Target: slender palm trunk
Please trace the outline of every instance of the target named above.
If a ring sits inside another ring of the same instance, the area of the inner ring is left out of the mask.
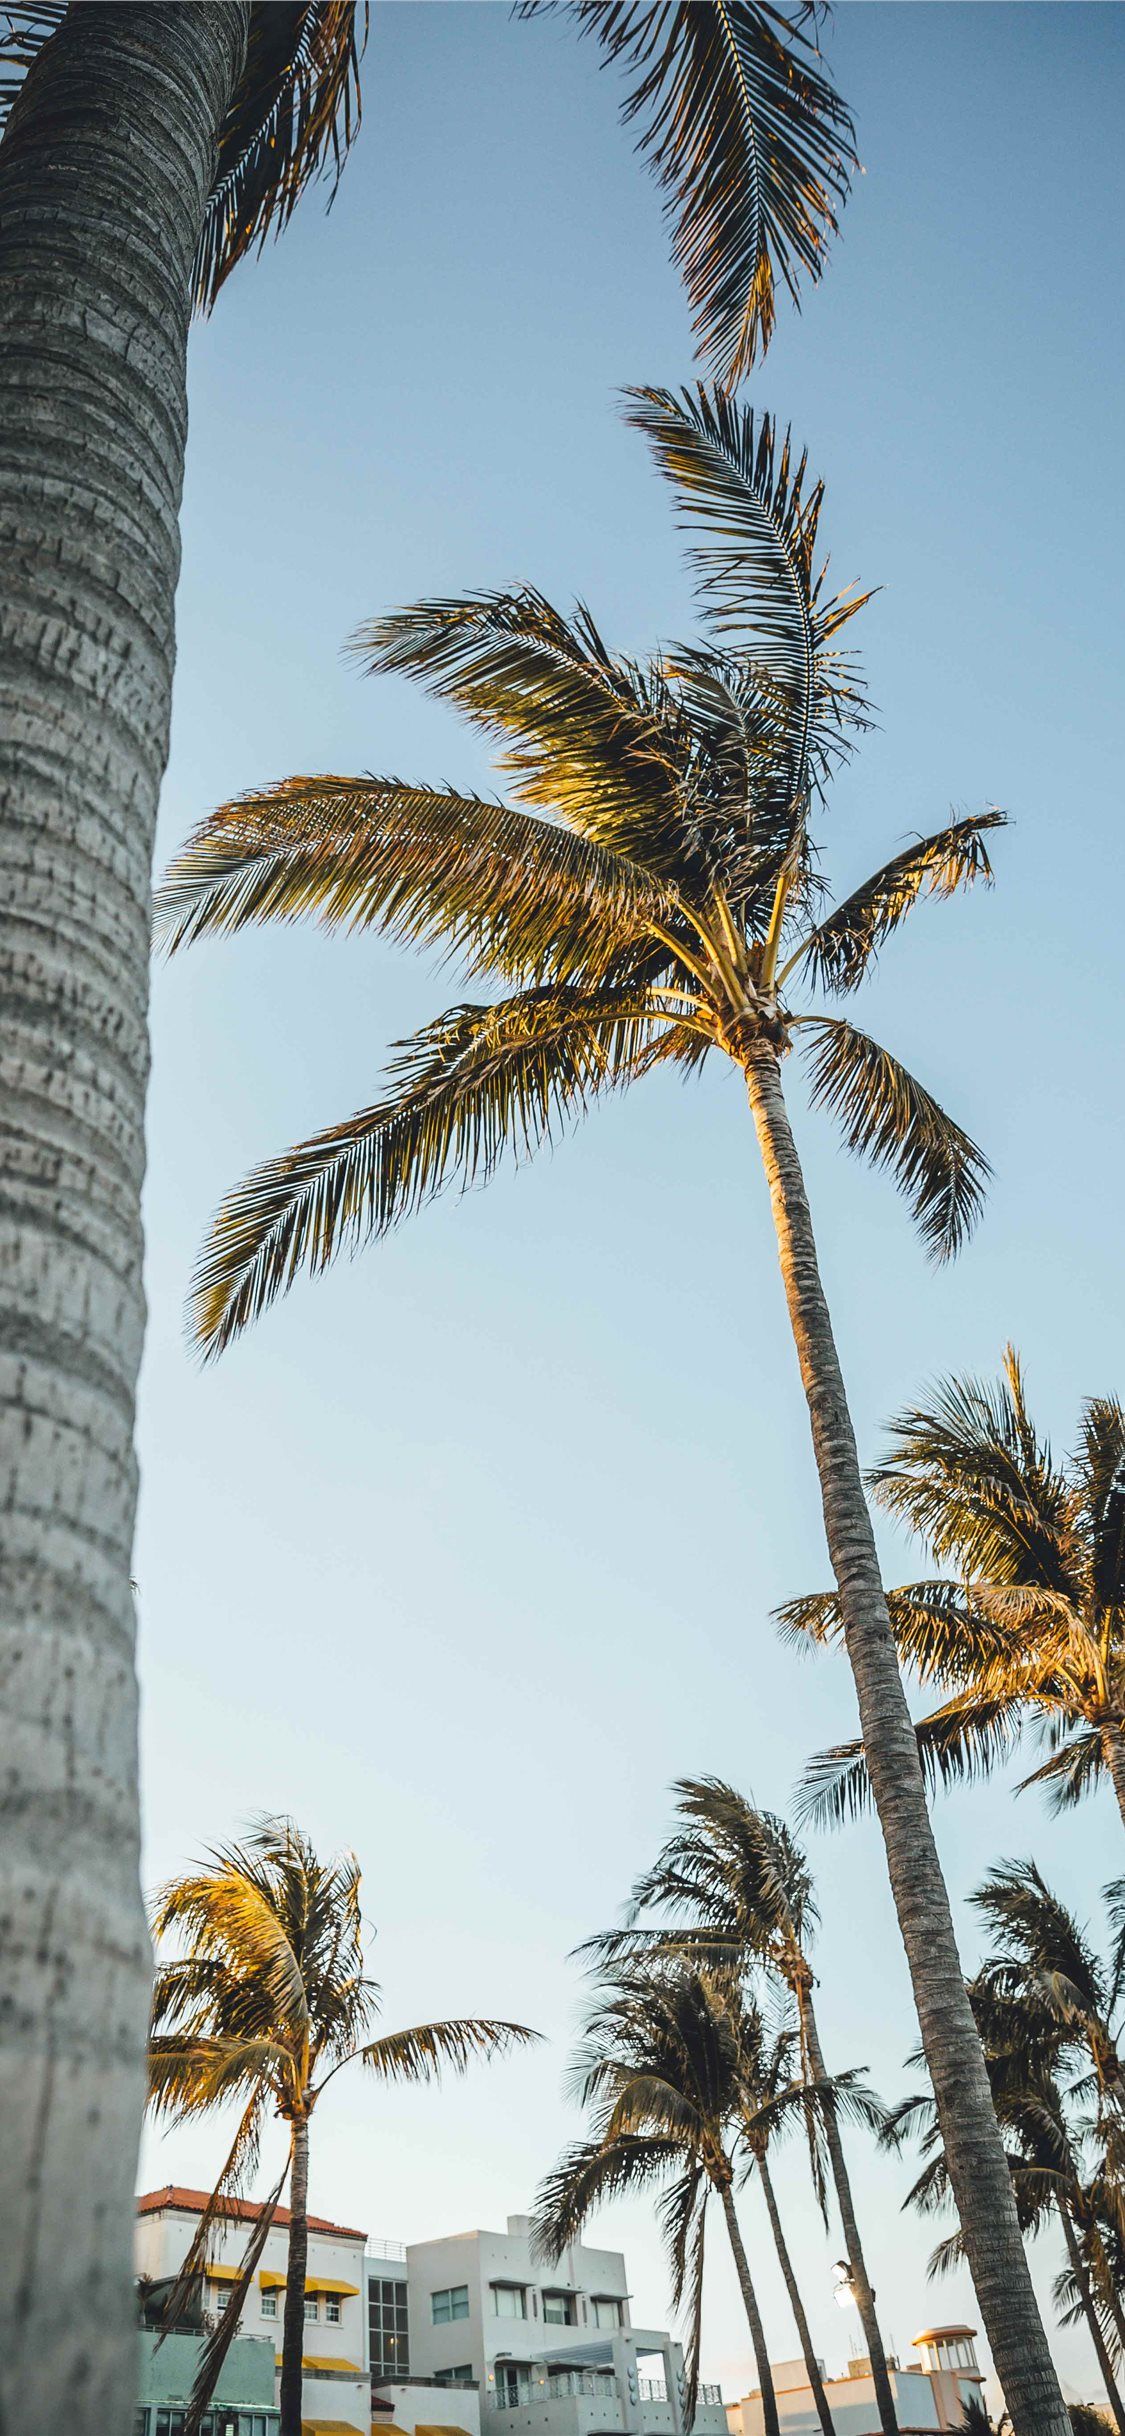
[[[761,1039],[746,1057],[747,1084],[773,1210],[783,1282],[809,1412],[829,1552],[840,1596],[846,1644],[857,1691],[861,1728],[944,2146],[974,2287],[1016,2436],[1069,2436],[1069,2422],[1031,2282],[979,2039],[971,2013],[922,1779],[915,1735],[898,1668],[848,1406],[820,1272],[803,1177],[782,1094],[778,1055]]]
[[[777,2255],[799,2338],[801,2351],[823,2436],[835,2436],[835,2430],[804,2306],[785,2238],[767,2160],[764,2154],[758,2158],[758,2168]]]
[[[837,2116],[830,2103],[824,2107],[822,2115],[830,2165],[855,2297],[867,2350],[883,2436],[897,2436],[897,2418],[884,2347],[876,2313],[874,2293],[867,2270]],[[798,1991],[806,2048],[814,2076],[823,2086],[828,2078],[810,1990],[807,1985]]]
[[[136,2371],[131,2278],[132,2191],[142,2098],[149,1955],[139,1892],[135,1696],[130,1566],[136,1484],[132,1409],[144,1319],[140,1235],[152,826],[167,747],[186,408],[185,355],[194,255],[214,168],[215,138],[245,54],[246,0],[182,7],[86,3],[71,7],[31,68],[0,147],[0,946],[3,1195],[0,1204],[0,1977],[0,2214],[6,2253],[0,2284],[0,2424],[115,2436],[130,2423]]]
[[[1068,2256],[1078,2290],[1111,2410],[1119,2436],[1125,2436],[1125,2409],[1114,2377],[1112,2365],[1099,2318],[1089,2278],[1069,2209],[1060,2199],[1059,2210]]]
[[[731,2248],[735,2263],[759,2379],[765,2436],[780,2436],[777,2406],[765,2334],[742,2237],[730,2182],[721,2184],[720,2194]],[[283,2428],[280,2436],[287,2436]]]
[[[307,2209],[308,2187],[308,2121],[294,2123],[290,2199],[290,2220],[287,2263],[287,2276],[283,2328],[279,2436],[301,2436],[308,2234]]]
[[[1118,1727],[1103,1729],[1103,1746],[1112,1783],[1122,1820],[1125,1824],[1125,1737]]]
[[[1087,2235],[1091,2255],[1095,2263],[1098,2287],[1113,2323],[1121,2349],[1121,2355],[1125,2358],[1125,2315],[1100,2230],[1095,2219],[1091,2217],[1087,2227]]]

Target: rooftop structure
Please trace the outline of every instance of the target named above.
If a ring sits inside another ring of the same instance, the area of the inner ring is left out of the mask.
[[[974,2328],[959,2325],[927,2329],[913,2339],[921,2360],[904,2365],[888,2362],[892,2392],[901,2436],[937,2436],[937,2431],[960,2430],[966,2402],[981,2399],[984,2377],[975,2353]],[[880,2420],[869,2362],[864,2358],[851,2361],[845,2375],[823,2379],[837,2436],[879,2436]],[[819,2436],[819,2420],[803,2360],[771,2365],[781,2436]],[[725,2414],[729,2436],[765,2436],[760,2390],[727,2407]]]

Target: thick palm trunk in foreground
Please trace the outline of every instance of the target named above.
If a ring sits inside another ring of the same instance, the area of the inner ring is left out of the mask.
[[[0,1201],[0,1724],[4,1750],[0,1819],[0,2211],[6,2263],[0,2281],[0,2426],[118,2436],[131,2424],[136,2367],[131,2290],[132,2191],[142,2098],[148,1951],[139,1893],[133,1628],[129,1580],[135,1497],[134,1388],[143,1330],[141,1227],[151,835],[167,747],[186,408],[185,355],[195,252],[213,173],[215,138],[244,55],[246,6],[73,6],[29,72],[0,149],[0,866],[4,1192]]]
[[[302,2436],[303,2357],[308,2239],[308,2121],[294,2123],[290,2191],[290,2221],[287,2260],[287,2275],[283,2330],[279,2436]]]
[[[898,1669],[853,1432],[819,1267],[803,1177],[782,1094],[778,1055],[761,1039],[746,1056],[747,1086],[770,1193],[785,1291],[809,1411],[829,1552],[838,1590],[875,1802],[954,2194],[977,2298],[1016,2436],[1069,2436],[1069,2423],[1032,2286],[983,2057],[965,1988],[946,1889],[932,1832],[913,1727]]]
[[[748,2324],[759,2380],[765,2436],[779,2436],[779,2422],[766,2339],[739,2224],[731,2187],[728,2180],[721,2185],[721,2200]]]
[[[897,2419],[888,2368],[860,2235],[838,2121],[833,2106],[826,2105],[823,2116],[825,2137],[857,2310],[866,2343],[883,2436],[896,2436]],[[799,1993],[804,2038],[813,2074],[823,2087],[827,2082],[827,2072],[812,2002],[810,1969],[809,1982]]]
[[[798,2334],[803,2359],[823,2436],[835,2436],[835,2430],[803,2302],[785,2237],[766,2157],[758,2158],[758,2169],[778,2259]]]

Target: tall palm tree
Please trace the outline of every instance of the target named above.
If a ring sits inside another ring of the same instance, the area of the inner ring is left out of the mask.
[[[760,2013],[743,2001],[741,2006],[742,2032],[740,2042],[744,2096],[741,2128],[744,2145],[760,2181],[780,2269],[798,2334],[800,2349],[822,2436],[836,2435],[804,2302],[783,2228],[769,2153],[779,2131],[787,2128],[798,2108],[807,2130],[811,2103],[825,2121],[836,2123],[836,2098],[847,2082],[852,2098],[865,2107],[864,2119],[881,2129],[882,2110],[877,2099],[857,2088],[853,2074],[830,2083],[811,2084],[802,2063],[794,2086],[793,2060],[794,2034],[788,2027],[767,2035]],[[792,2091],[796,2102],[783,2116],[774,2101]]]
[[[765,2159],[771,2135],[809,2103],[804,2081],[784,2078],[785,2044],[770,2056],[764,2024],[730,1972],[702,1970],[676,1959],[618,1965],[599,1989],[573,2073],[575,2094],[592,2115],[592,2136],[566,2153],[540,2190],[535,2215],[535,2240],[542,2254],[556,2262],[600,2203],[655,2181],[667,2184],[660,2208],[677,2307],[688,2293],[687,2425],[693,2422],[698,2384],[707,2202],[713,2192],[720,2199],[759,2377],[766,2436],[778,2436],[779,2423],[767,2341],[735,2203],[735,2186],[751,2160],[768,2181]],[[882,2119],[878,2104],[848,2075],[815,2097]],[[797,2289],[774,2200],[769,2213],[792,2290]]]
[[[1031,1419],[1018,1353],[1008,1346],[1000,1379],[991,1385],[967,1377],[940,1382],[926,1403],[901,1413],[891,1425],[891,1451],[868,1478],[878,1502],[919,1534],[938,1563],[956,1567],[955,1577],[919,1581],[888,1592],[888,1610],[901,1659],[949,1696],[915,1730],[928,1782],[949,1785],[986,1773],[1008,1755],[1031,1720],[1052,1747],[1050,1757],[1023,1782],[1048,1785],[1057,1809],[1075,1803],[1099,1781],[1110,1783],[1125,1821],[1125,1411],[1115,1398],[1090,1398],[1083,1407],[1077,1447],[1061,1464]],[[838,1823],[870,1798],[862,1745],[851,1741],[815,1758],[806,1777],[806,1806],[824,1822]],[[779,1611],[783,1631],[824,1643],[840,1637],[839,1599],[831,1592],[797,1599]]]
[[[635,390],[629,408],[700,535],[694,552],[710,639],[639,664],[611,654],[584,606],[568,620],[535,590],[422,602],[367,626],[359,641],[370,667],[413,674],[504,745],[510,801],[358,777],[296,778],[221,807],[186,845],[160,893],[163,935],[170,946],[251,922],[312,912],[325,923],[453,944],[507,995],[453,1008],[402,1047],[383,1099],[258,1169],[224,1202],[198,1272],[192,1324],[203,1346],[217,1352],[294,1279],[423,1204],[446,1183],[487,1179],[506,1152],[529,1154],[598,1097],[668,1063],[693,1072],[712,1054],[730,1060],[748,1095],[770,1194],[783,1282],[809,1414],[825,1523],[896,1906],[983,2318],[1019,2436],[1068,2436],[1062,2399],[1031,2285],[925,1796],[782,1077],[789,1050],[806,1052],[812,1099],[839,1117],[847,1146],[892,1171],[935,1258],[954,1253],[980,1209],[988,1163],[898,1059],[842,1017],[801,1002],[807,989],[847,995],[920,896],[946,896],[989,872],[988,835],[1003,817],[989,810],[910,845],[827,913],[811,831],[832,767],[865,715],[857,679],[839,646],[861,599],[830,595],[816,557],[823,488],[771,421],[701,388],[697,394]]]
[[[207,309],[234,265],[288,220],[309,178],[337,171],[359,123],[358,61],[366,11],[349,0],[193,0],[193,5],[12,0],[0,10],[0,550],[8,577],[0,652],[0,938],[5,1194],[0,1219],[0,1326],[9,1361],[0,1382],[6,1786],[0,1905],[0,1969],[14,1999],[0,2039],[0,2108],[16,2131],[0,2148],[0,2208],[14,2264],[0,2282],[0,2412],[94,2436],[125,2420],[131,2392],[131,2207],[149,1965],[139,1890],[130,1553],[135,1505],[134,1392],[143,1328],[140,1214],[145,1096],[151,840],[168,736],[186,415],[186,338],[192,302]],[[853,160],[850,121],[794,14],[743,0],[653,8],[647,0],[586,0],[577,20],[625,70],[625,109],[665,193],[702,343],[721,378],[735,378],[769,340],[776,291],[818,275]]]
[[[1025,2234],[1038,2233],[1053,2212],[1062,2228],[1068,2264],[1054,2285],[1062,2323],[1086,2322],[1119,2434],[1125,2430],[1125,2410],[1113,2370],[1125,2344],[1120,2282],[1110,2253],[1119,2247],[1122,2198],[1119,2139],[1105,2140],[1103,2124],[1087,2113],[1088,2076],[1074,2069],[1084,2044],[1090,1978],[1100,1983],[1100,1969],[1088,1941],[1054,1898],[1047,1895],[1043,1919],[1032,1940],[1036,1967],[1014,1959],[1006,1936],[967,1987],[984,2046],[997,2114],[1004,2130],[1017,2209]],[[904,2203],[931,2213],[949,2200],[949,2177],[931,2094],[922,2091],[907,2098],[887,2119],[881,2137],[897,2148],[909,2133],[920,2137],[926,2162]],[[1022,1871],[996,1871],[974,1900],[995,1920],[995,1895],[1036,1901],[1041,1887],[1016,1886]],[[944,2273],[965,2255],[959,2231],[937,2245],[929,2272]],[[1077,1962],[1086,2002],[1076,2015],[1072,1966]]]
[[[590,1940],[590,1952],[605,1959],[629,1951],[692,1952],[736,1971],[762,1964],[789,1998],[797,2024],[800,2066],[807,2084],[825,2085],[827,2073],[816,2017],[810,1947],[819,1919],[812,1878],[805,1855],[780,1817],[757,1809],[721,1779],[680,1779],[674,1788],[681,1823],[632,1890],[628,1928]],[[838,2122],[832,2108],[809,2111],[810,2156],[819,2199],[825,2208],[821,2148],[826,2148],[856,2300],[870,2359],[881,2428],[893,2436],[897,2425],[893,2395]],[[664,1925],[651,1926],[652,1914],[664,1914]]]
[[[156,2115],[177,2124],[237,2104],[240,2117],[231,2150],[192,2239],[178,2282],[184,2296],[204,2263],[224,2204],[257,2166],[263,2129],[274,2116],[286,2126],[287,2154],[281,2177],[260,2213],[220,2323],[202,2357],[185,2436],[193,2436],[232,2338],[287,2179],[290,2209],[280,2397],[280,2436],[301,2436],[310,2123],[321,2093],[344,2067],[356,2062],[386,2082],[434,2080],[445,2066],[461,2072],[475,2056],[497,2054],[535,2035],[511,2022],[456,2018],[370,2038],[380,1992],[365,1972],[359,1865],[350,1852],[324,1862],[291,1819],[266,1819],[239,1844],[210,1852],[204,1866],[170,1881],[153,1906],[155,1937],[175,1936],[183,1950],[157,1968],[149,2049],[150,2106]]]

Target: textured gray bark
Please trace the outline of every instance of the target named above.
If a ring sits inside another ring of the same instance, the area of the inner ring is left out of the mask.
[[[0,149],[0,982],[0,1727],[5,1755],[0,1786],[0,2225],[0,2427],[117,2436],[131,2425],[136,2369],[131,2286],[132,2192],[142,2093],[148,1954],[138,1883],[136,1724],[130,1565],[135,1500],[134,1389],[143,1331],[141,1228],[151,836],[167,748],[192,264],[214,165],[214,138],[245,56],[246,6],[73,6],[31,70]]]
[[[721,2187],[721,2198],[732,2252],[735,2262],[759,2378],[765,2436],[780,2436],[776,2398],[771,2374],[768,2348],[730,2184],[726,2182]]]
[[[886,2436],[896,2436],[897,2420],[885,2353],[857,2221],[846,2160],[835,2110],[828,2108],[824,2116],[825,2136],[847,2257],[871,2368],[880,2422]],[[805,2039],[814,2077],[823,2084],[828,2078],[810,1990],[804,1989],[801,1999]]]
[[[290,2213],[280,2389],[280,2436],[301,2436],[302,2420],[304,2323],[308,2241],[307,2207],[308,2197],[308,2123],[303,2121],[294,2124],[290,2194]]]
[[[823,2436],[835,2436],[835,2430],[802,2298],[785,2237],[767,2160],[764,2155],[758,2158],[758,2169],[779,2263],[797,2330],[803,2359]]]
[[[976,2295],[1016,2436],[1069,2436],[1069,2422],[1032,2286],[982,2053],[963,1980],[950,1908],[933,1835],[914,1734],[894,1649],[854,1436],[821,1276],[802,1172],[784,1102],[778,1057],[768,1042],[757,1042],[746,1058],[748,1092],[770,1194],[784,1287],[810,1419],[829,1553],[837,1586],[873,1790],[941,2131]]]

